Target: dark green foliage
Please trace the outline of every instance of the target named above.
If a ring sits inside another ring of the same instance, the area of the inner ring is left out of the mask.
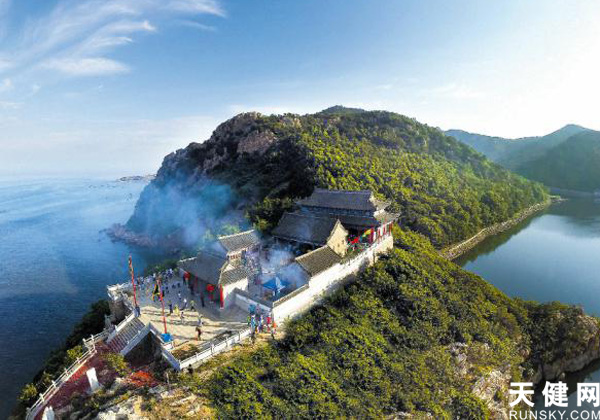
[[[288,197],[284,198],[266,198],[248,209],[248,217],[257,224],[258,229],[264,232],[270,232],[277,224],[284,212],[294,210],[296,206],[294,202],[291,198]]]
[[[542,305],[531,302],[526,302],[529,312],[529,330],[532,344],[531,349],[532,353],[529,367],[534,367],[541,363],[551,363],[564,358],[571,358],[585,351],[597,330],[598,320],[588,317],[586,323],[582,323],[583,311],[582,307],[565,305],[559,302],[552,302]]]
[[[372,189],[380,196],[393,200],[391,210],[401,212],[400,224],[425,235],[438,247],[466,238],[486,226],[509,218],[519,211],[546,198],[546,193],[542,186],[515,175],[486,159],[475,151],[438,130],[401,115],[388,112],[370,112],[334,107],[315,115],[253,116],[243,115],[223,124],[210,141],[203,144],[192,144],[183,152],[167,158],[156,179],[148,190],[158,190],[164,184],[182,191],[187,188],[192,199],[202,200],[201,188],[207,183],[194,178],[200,168],[215,159],[215,154],[222,153],[220,163],[204,172],[213,182],[231,187],[235,197],[231,210],[243,208],[255,226],[268,232],[283,212],[292,206],[291,200],[309,195],[315,187],[342,189]],[[150,193],[144,193],[129,224],[131,228],[149,219],[143,209],[168,209],[169,203],[152,202]],[[250,138],[274,139],[263,153],[238,153],[236,144]]]
[[[451,130],[445,132],[447,134],[472,147],[492,160],[512,170],[522,166],[539,158],[549,150],[561,144],[571,137],[587,130],[583,127],[572,125],[567,125],[556,131],[544,136],[536,137],[528,137],[516,139],[509,139],[498,137],[494,137],[457,130]]]
[[[477,420],[490,418],[487,407],[481,400],[468,394],[462,394],[454,397],[452,404],[452,414],[454,419],[467,420]]]
[[[592,192],[600,189],[600,132],[589,130],[573,136],[561,144],[549,150],[538,158],[519,166],[516,170],[525,176],[544,183],[549,186],[566,189]]]
[[[562,348],[569,348],[581,341],[581,312],[576,308],[555,304],[543,305],[511,299],[477,276],[440,257],[428,241],[422,236],[396,230],[398,248],[351,283],[300,318],[288,324],[285,338],[251,354],[239,357],[216,373],[208,382],[209,394],[221,418],[381,418],[388,414],[400,412],[429,413],[436,418],[483,419],[489,416],[487,406],[471,392],[474,382],[494,369],[508,369],[514,380],[521,380],[519,365],[536,363],[523,359],[522,347],[530,345],[538,352],[552,351],[560,339]],[[458,373],[456,360],[448,348],[455,343],[464,343],[469,367],[466,376]],[[494,398],[498,401],[508,401],[500,391]]]

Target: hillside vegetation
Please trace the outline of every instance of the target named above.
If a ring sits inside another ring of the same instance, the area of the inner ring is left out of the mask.
[[[460,130],[449,130],[445,133],[472,147],[493,161],[496,162],[509,169],[514,170],[540,157],[549,150],[561,144],[574,135],[588,130],[586,128],[571,124],[547,135],[536,137],[528,137],[516,139],[510,139],[499,137],[494,137],[472,133]]]
[[[560,188],[591,192],[600,189],[600,132],[590,130],[573,136],[558,146],[551,149],[538,158],[517,168],[518,172],[529,178],[540,181],[547,185]]]
[[[548,186],[572,190],[590,192],[600,189],[600,133],[574,125],[567,125],[561,129],[546,136],[526,138],[513,140],[487,136],[470,133],[459,130],[450,130],[446,133],[469,145],[496,162],[528,178],[542,183]]]
[[[208,237],[226,226],[240,223],[244,212],[257,227],[267,231],[276,223],[283,211],[293,205],[292,199],[309,195],[314,187],[345,189],[371,189],[393,201],[392,210],[401,212],[400,225],[425,235],[438,247],[469,237],[483,227],[509,218],[522,209],[547,198],[544,188],[515,175],[484,158],[478,153],[438,130],[419,123],[412,119],[389,112],[369,112],[337,107],[312,115],[262,116],[258,114],[242,114],[220,125],[209,140],[201,144],[195,143],[166,157],[157,177],[144,191],[127,226],[133,231],[149,234],[167,234],[188,229],[190,225],[201,223],[194,230]]]
[[[396,230],[396,249],[350,284],[302,317],[288,325],[285,338],[253,353],[237,358],[229,365],[219,370],[205,386],[220,418],[381,418],[385,415],[400,412],[432,414],[434,418],[482,419],[506,412],[508,383],[533,376],[539,365],[577,354],[598,334],[597,320],[590,326],[584,323],[581,309],[569,307],[556,303],[544,305],[509,298],[479,277],[442,258],[425,238]]]

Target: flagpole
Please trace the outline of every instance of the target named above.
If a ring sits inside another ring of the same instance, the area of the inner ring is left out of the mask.
[[[133,289],[134,303],[134,307],[137,308],[136,288],[135,282],[134,279],[134,270],[132,262],[132,258],[130,254],[129,259],[129,266],[131,277],[132,285]]]
[[[162,314],[164,329],[164,333],[167,334],[167,327],[164,308],[164,303],[162,290],[161,277],[159,274],[157,277],[158,286],[159,290],[159,295],[161,303],[162,310]]]

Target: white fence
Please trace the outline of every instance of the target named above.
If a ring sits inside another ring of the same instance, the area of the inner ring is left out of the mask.
[[[109,334],[108,330],[106,330],[106,329],[101,332],[95,335],[90,335],[92,336],[88,339],[83,339],[83,343],[86,348],[91,348],[95,347],[96,344],[108,338]]]
[[[124,356],[125,355],[131,351],[134,347],[142,341],[145,336],[149,333],[150,329],[150,324],[148,324],[138,331],[135,336],[130,339],[125,346],[120,352],[120,354]]]
[[[107,337],[107,343],[108,343],[113,340],[116,335],[123,329],[127,326],[129,322],[133,320],[135,318],[135,314],[132,310],[132,312],[130,312],[126,318],[125,318],[117,325],[114,328],[109,334]]]
[[[87,349],[82,356],[81,356],[67,368],[65,370],[57,379],[52,381],[51,385],[42,393],[40,395],[38,399],[31,407],[27,409],[26,420],[31,420],[35,418],[50,399],[54,396],[61,386],[69,380],[73,374],[79,370],[91,357],[95,355],[97,351],[94,345],[93,347]]]
[[[205,350],[194,355],[184,360],[179,362],[179,371],[189,366],[191,366],[197,363],[203,362],[212,357],[231,348],[236,344],[240,343],[251,335],[251,328],[245,328],[247,329],[240,330],[223,340],[216,343],[211,342],[211,346]]]

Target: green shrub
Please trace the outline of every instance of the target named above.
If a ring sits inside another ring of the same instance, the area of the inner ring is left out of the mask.
[[[38,395],[38,391],[36,387],[33,383],[28,383],[23,387],[19,396],[19,401],[23,403],[23,404],[30,405],[37,399]]]
[[[130,369],[123,355],[116,353],[107,353],[103,356],[109,367],[113,369],[117,374],[121,376],[125,376],[130,373]]]

